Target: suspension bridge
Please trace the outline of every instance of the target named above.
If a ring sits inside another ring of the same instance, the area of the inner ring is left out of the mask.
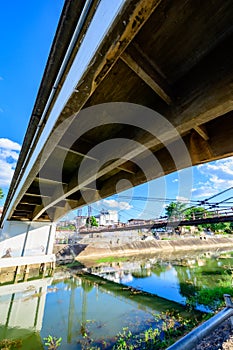
[[[232,203],[233,196],[226,196],[226,193],[233,191],[233,187],[230,187],[213,195],[208,198],[201,200],[182,200],[182,203],[186,205],[185,207],[178,215],[164,216],[157,218],[146,220],[135,220],[136,223],[123,224],[106,227],[101,227],[97,228],[95,227],[86,229],[82,228],[80,232],[91,230],[91,232],[112,231],[110,232],[118,231],[148,229],[157,229],[165,227],[170,228],[170,227],[174,228],[180,226],[195,226],[205,224],[210,224],[228,222],[233,222],[233,201]],[[161,202],[166,203],[177,202],[177,200],[172,198],[159,198],[153,197],[131,196],[118,195],[118,199],[130,200],[131,202],[136,201],[140,201],[153,202],[155,206],[157,202]],[[189,214],[185,216],[185,212],[189,212]],[[224,199],[221,198],[225,195]],[[216,201],[219,197],[220,199]]]

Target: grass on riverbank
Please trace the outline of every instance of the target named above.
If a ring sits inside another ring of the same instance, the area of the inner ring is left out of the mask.
[[[100,258],[94,261],[97,263],[110,263],[117,262],[115,263],[127,261],[128,259],[127,257],[123,257],[109,256],[110,257],[106,257]]]
[[[208,307],[211,311],[215,311],[219,308],[221,308],[225,306],[225,302],[223,296],[225,294],[229,294],[232,298],[233,296],[233,291],[231,286],[216,286],[218,287],[209,288],[205,288],[201,290],[197,291],[197,293],[193,296],[189,298],[188,297],[187,303],[189,306],[195,308],[196,304],[204,305],[204,306]]]

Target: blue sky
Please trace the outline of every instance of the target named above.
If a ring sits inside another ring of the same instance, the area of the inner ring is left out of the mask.
[[[0,32],[1,44],[0,67],[0,117],[1,121],[0,144],[0,186],[6,195],[20,150],[42,77],[63,4],[63,0],[23,0],[14,2],[0,1]],[[131,199],[136,196],[160,198],[183,199],[191,197],[195,200],[200,200],[233,186],[233,157],[195,167],[190,170],[171,174],[162,179],[156,180],[128,191],[124,193],[130,198],[120,198],[124,194],[103,200],[93,206],[93,213],[97,212],[103,208],[107,209],[118,210],[123,221],[140,216],[151,218],[162,214],[164,207],[168,202],[162,201],[141,201]],[[185,190],[184,182],[178,178],[183,176],[193,177],[191,187]],[[86,214],[86,208],[82,212]],[[4,201],[3,199],[0,203],[2,205]]]
[[[21,0],[13,3],[8,1],[1,1],[0,6],[0,40],[1,44],[0,67],[0,118],[1,122],[0,143],[0,186],[6,194],[18,154],[23,141],[24,136],[37,94],[58,22],[63,5],[63,0]]]

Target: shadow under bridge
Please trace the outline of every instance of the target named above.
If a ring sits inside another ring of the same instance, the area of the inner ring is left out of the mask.
[[[233,20],[232,0],[204,2],[201,7],[198,2],[190,0],[131,0],[110,2],[105,0],[82,1],[74,2],[66,0],[64,6],[29,123],[18,162],[4,208],[2,220],[53,222],[69,211],[126,189],[190,166],[233,155],[233,125],[232,121],[233,97],[232,83],[233,79]]]

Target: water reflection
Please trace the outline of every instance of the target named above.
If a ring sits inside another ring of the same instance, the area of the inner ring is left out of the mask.
[[[47,287],[51,284],[52,280],[50,277],[46,279],[36,280],[32,282],[24,282],[17,284],[6,285],[0,287],[0,339],[23,339],[22,349],[29,349],[28,344],[32,342],[35,349],[43,349],[41,339],[38,332],[40,331],[42,327],[45,304]]]
[[[185,255],[174,255],[171,257],[157,256],[134,258],[131,260],[115,262],[109,264],[105,263],[96,265],[88,268],[88,271],[109,280],[127,285],[185,305],[188,299],[192,296],[199,290],[203,288],[208,288],[222,284],[231,286],[232,282],[232,275],[231,271],[232,261],[232,257],[230,254],[222,256],[222,252],[219,251],[215,252],[189,253]],[[208,307],[197,305],[197,309],[201,310],[208,311]]]
[[[210,257],[205,254],[194,256],[175,256],[171,259],[158,256],[146,257],[108,264],[99,264],[88,268],[94,273],[103,276],[105,280],[93,276],[73,276],[68,273],[56,272],[52,278],[19,283],[14,285],[0,286],[0,340],[6,339],[23,339],[22,349],[33,350],[43,349],[43,338],[49,335],[63,338],[60,349],[81,349],[88,348],[85,342],[92,338],[94,343],[104,349],[102,345],[106,340],[108,344],[114,343],[114,336],[121,331],[123,327],[130,327],[132,332],[137,333],[157,324],[154,316],[169,309],[175,309],[186,318],[193,317],[194,313],[190,313],[182,305],[190,295],[194,294],[197,288],[202,288],[217,284],[219,280],[229,283],[232,277],[228,272],[227,268],[232,262],[232,257],[224,258],[215,253]],[[134,292],[131,287],[150,292],[158,296]],[[118,283],[108,282],[108,279]],[[123,283],[125,287],[119,284]]]
[[[104,348],[103,343],[113,344],[115,335],[125,327],[129,327],[133,333],[138,333],[156,324],[155,314],[176,308],[185,317],[189,316],[186,310],[178,305],[160,298],[141,295],[133,295],[128,288],[123,288],[118,285],[98,280],[90,276],[77,277],[56,273],[52,279],[39,280],[0,287],[0,304],[1,326],[0,341],[4,339],[22,339],[22,349],[33,350],[43,349],[43,339],[49,335],[62,338],[61,349],[81,349],[88,348],[86,342],[93,338],[93,344],[97,344],[100,348]]]
[[[85,336],[91,337],[96,343],[100,344],[106,341],[111,343],[115,335],[121,331],[123,327],[129,327],[133,332],[137,333],[155,323],[154,314],[163,311],[165,312],[169,306],[174,309],[175,304],[170,305],[165,301],[158,298],[140,300],[140,296],[133,297],[128,291],[121,289],[116,285],[99,284],[84,278],[73,278],[58,282],[55,281],[52,288],[50,287],[51,292],[47,294],[46,306],[41,334],[42,337],[49,333],[63,338],[63,343],[66,342],[67,349],[77,349],[77,345],[81,348]],[[54,319],[54,316],[59,314],[59,318]],[[186,311],[180,309],[181,312],[185,312],[187,316]]]

